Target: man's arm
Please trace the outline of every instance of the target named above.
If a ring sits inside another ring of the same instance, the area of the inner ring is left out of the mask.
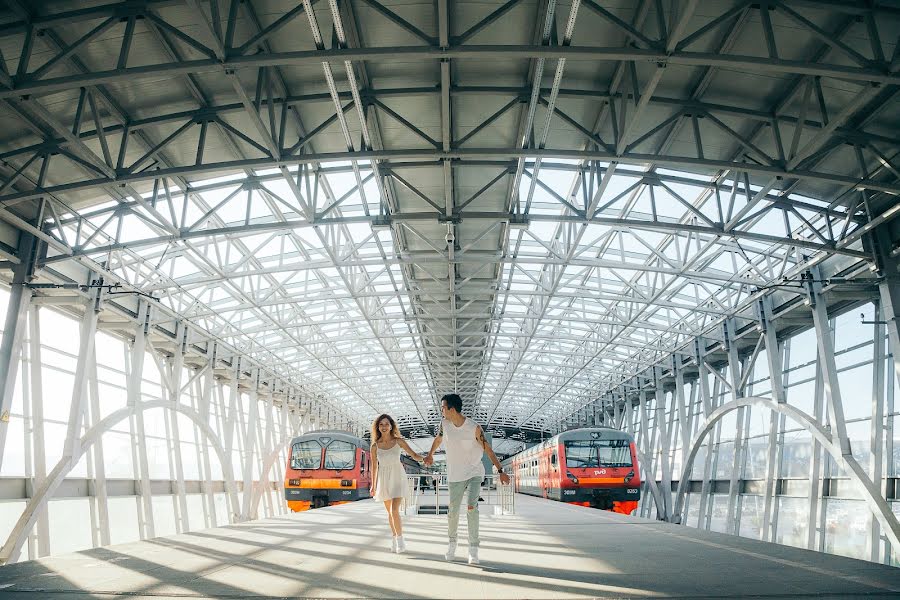
[[[434,440],[431,448],[428,453],[423,462],[427,466],[431,466],[433,463],[433,455],[442,442],[442,435],[439,434]]]
[[[506,484],[510,482],[509,476],[503,472],[502,465],[485,437],[481,427],[477,425],[476,434],[476,438],[479,442],[493,464],[497,468],[500,478],[501,483]]]

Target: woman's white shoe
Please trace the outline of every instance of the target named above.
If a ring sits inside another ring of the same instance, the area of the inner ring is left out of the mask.
[[[397,552],[398,542],[398,538],[396,537],[392,537],[391,547],[390,549],[392,553],[396,553]]]
[[[402,536],[398,536],[395,540],[396,540],[396,548],[395,552],[399,554],[406,552],[406,546]]]

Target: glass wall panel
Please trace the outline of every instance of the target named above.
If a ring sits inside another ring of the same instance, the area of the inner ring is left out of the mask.
[[[104,461],[107,478],[134,478],[135,474],[132,457],[131,437],[128,433],[114,432],[108,432],[102,437],[102,441],[104,449]]]
[[[868,558],[869,552],[869,542],[867,532],[867,525],[870,512],[863,501],[828,498],[824,500],[826,521],[825,528],[825,552],[833,553],[855,558]]]
[[[727,495],[712,495],[712,509],[709,531],[727,532],[727,509],[728,499]]]
[[[741,508],[739,530],[739,535],[755,539],[760,539],[763,520],[764,497],[757,495],[740,495]]]
[[[140,536],[138,518],[139,505],[137,496],[126,496],[122,497],[108,497],[108,505],[110,532],[110,540],[112,544],[122,543],[137,540]]]
[[[775,541],[782,544],[803,548],[807,546],[807,539],[809,508],[807,499],[803,498],[777,497],[778,514]]]
[[[730,478],[733,469],[734,447],[734,442],[725,442],[718,445],[718,453],[714,460],[716,465],[715,470],[715,478],[720,479]]]
[[[155,534],[158,536],[165,536],[176,534],[175,504],[177,501],[176,497],[171,495],[153,495],[151,499],[154,521]]]
[[[50,550],[51,554],[74,552],[92,547],[90,506],[88,498],[66,498],[48,501],[49,530],[56,535],[50,535]]]
[[[783,477],[792,478],[796,477],[805,478],[809,476],[811,453],[812,436],[805,430],[785,432],[782,453],[782,468],[781,472]]]
[[[0,545],[7,539],[16,523],[26,506],[25,500],[4,500],[0,502]]]

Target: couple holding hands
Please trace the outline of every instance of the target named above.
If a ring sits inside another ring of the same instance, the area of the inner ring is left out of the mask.
[[[454,560],[457,547],[457,534],[461,504],[464,495],[467,499],[468,550],[468,564],[479,565],[478,549],[479,543],[479,520],[478,501],[481,483],[485,476],[482,458],[485,452],[497,469],[501,484],[509,484],[510,478],[506,475],[479,425],[462,414],[462,398],[456,394],[447,394],[441,399],[442,417],[441,428],[427,456],[423,457],[415,453],[401,436],[394,420],[387,414],[380,415],[372,425],[372,453],[374,469],[372,494],[375,500],[384,502],[393,536],[391,548],[393,552],[404,553],[406,548],[402,535],[402,526],[399,509],[407,488],[406,474],[400,461],[400,449],[404,450],[416,460],[431,466],[435,450],[444,442],[447,461],[447,477],[450,497],[448,513],[448,547],[444,558],[448,561]]]

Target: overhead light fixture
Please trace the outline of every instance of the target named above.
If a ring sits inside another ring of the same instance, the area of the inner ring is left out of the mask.
[[[512,216],[509,221],[509,225],[510,229],[528,230],[530,222],[526,217],[522,216]]]
[[[371,221],[371,226],[373,231],[391,231],[391,220],[387,217],[377,217]]]

